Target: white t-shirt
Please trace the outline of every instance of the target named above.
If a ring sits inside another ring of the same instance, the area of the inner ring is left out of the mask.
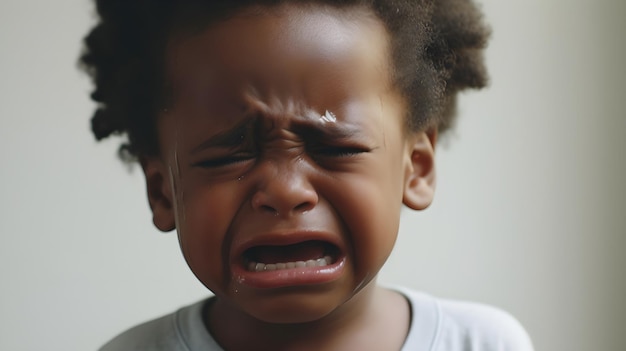
[[[412,318],[409,332],[401,351],[532,351],[533,347],[528,335],[521,325],[509,314],[496,308],[480,304],[438,299],[425,294],[402,288],[395,288],[406,297],[410,304]],[[102,347],[99,351],[223,351],[206,329],[202,320],[202,309],[209,300],[204,300],[180,309],[176,312],[134,327],[119,335]]]

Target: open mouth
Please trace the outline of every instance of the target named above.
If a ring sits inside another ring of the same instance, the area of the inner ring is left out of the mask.
[[[244,265],[249,272],[256,272],[286,270],[299,268],[318,267],[322,267],[330,265],[337,261],[339,254],[339,249],[334,245],[327,242],[316,240],[310,240],[288,245],[265,245],[255,246],[248,249],[243,253],[244,261]]]

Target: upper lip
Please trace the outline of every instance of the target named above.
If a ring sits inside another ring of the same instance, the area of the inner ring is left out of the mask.
[[[233,249],[234,256],[230,256],[235,260],[239,260],[248,249],[258,246],[285,246],[310,241],[320,241],[329,243],[335,246],[342,252],[344,252],[344,248],[340,239],[337,235],[327,232],[315,230],[300,230],[296,231],[285,231],[269,233],[257,235],[236,245]]]

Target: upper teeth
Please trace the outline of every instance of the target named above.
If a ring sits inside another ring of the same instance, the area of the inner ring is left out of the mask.
[[[252,261],[248,263],[248,270],[251,271],[261,272],[262,271],[269,271],[289,269],[297,268],[314,267],[321,267],[326,266],[333,262],[331,256],[326,256],[316,260],[300,261],[280,263],[268,264],[261,263]]]

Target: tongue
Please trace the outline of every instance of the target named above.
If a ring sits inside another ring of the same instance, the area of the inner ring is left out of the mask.
[[[251,260],[267,264],[270,263],[283,263],[300,261],[315,260],[323,257],[326,253],[325,246],[322,242],[316,241],[309,241],[296,244],[283,246],[258,246],[249,250],[249,256]]]

